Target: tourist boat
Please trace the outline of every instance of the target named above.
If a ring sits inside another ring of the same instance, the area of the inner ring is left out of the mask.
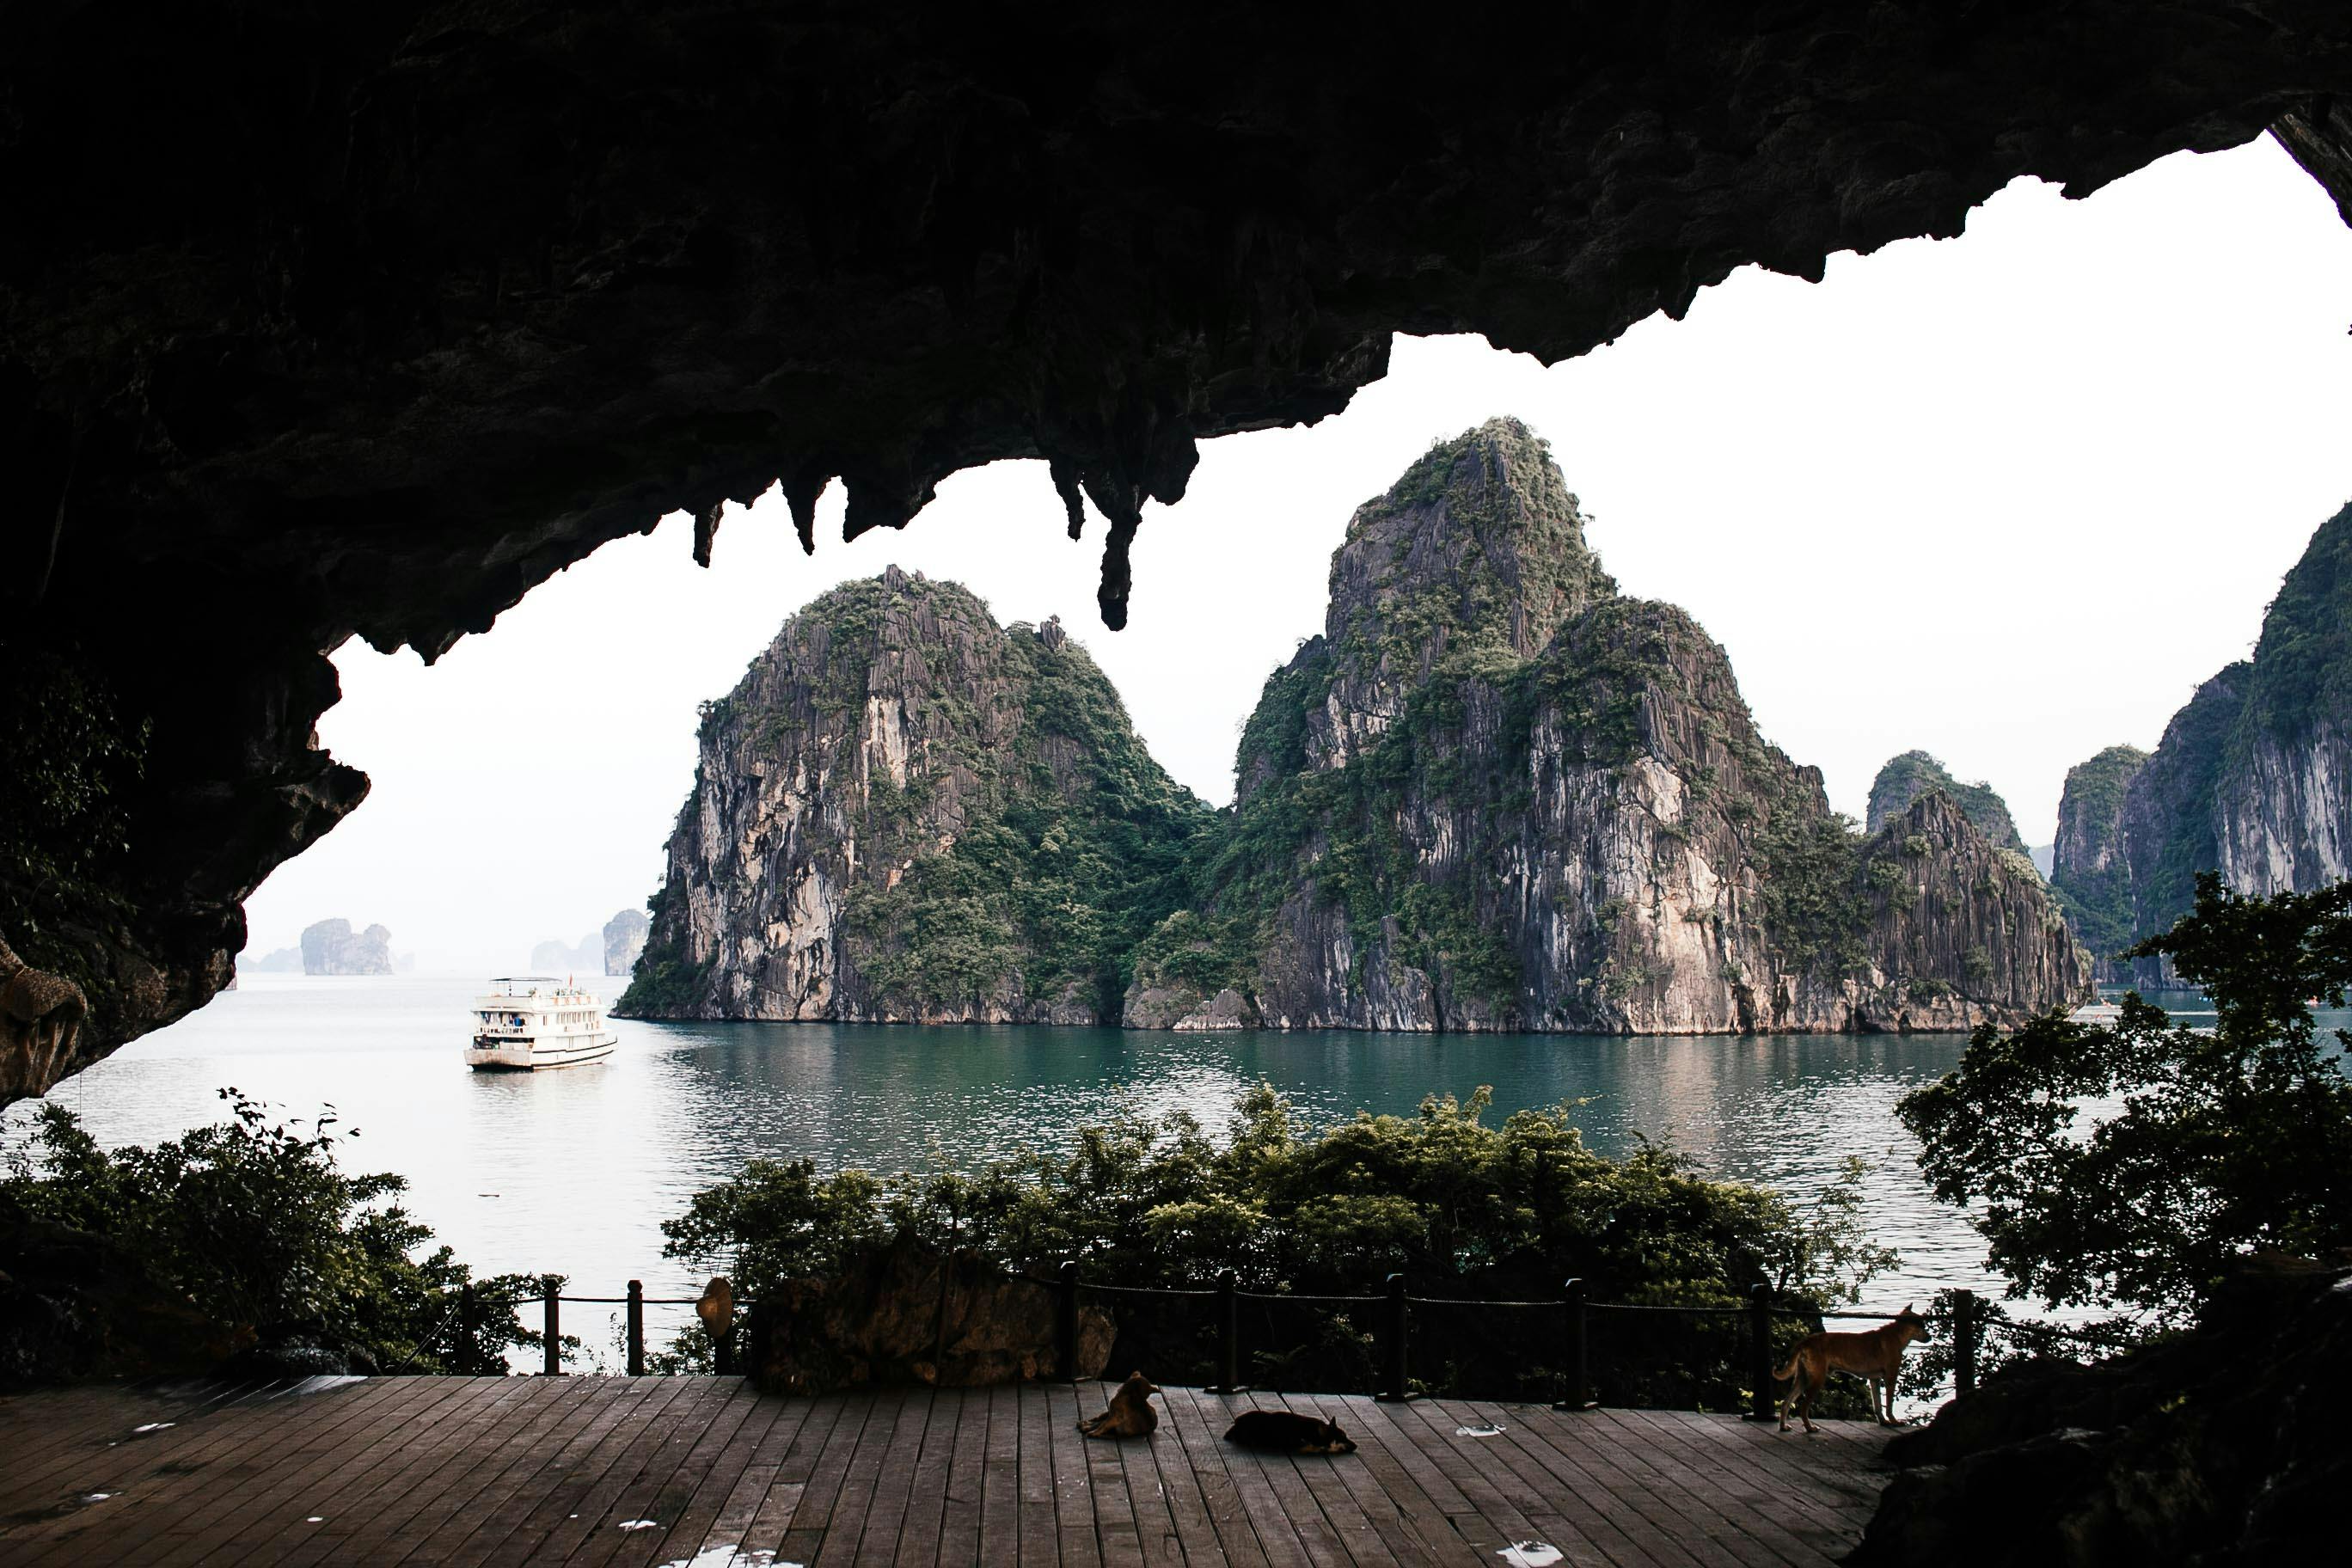
[[[2118,1005],[2103,998],[2095,1003],[2076,1007],[2067,1016],[2070,1023],[2112,1026],[2122,1018],[2122,1010]]]
[[[476,1070],[530,1070],[562,1067],[602,1058],[613,1053],[617,1038],[606,1029],[600,999],[572,983],[541,975],[492,978],[488,991],[476,1000],[474,1037],[465,1054],[467,1064]]]

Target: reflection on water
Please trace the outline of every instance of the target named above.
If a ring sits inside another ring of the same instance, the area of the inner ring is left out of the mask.
[[[1147,1113],[1183,1109],[1215,1128],[1247,1086],[1270,1081],[1311,1117],[1411,1110],[1424,1094],[1494,1086],[1496,1113],[1570,1100],[1592,1146],[1613,1155],[1645,1137],[1687,1151],[1711,1173],[1764,1182],[1801,1200],[1835,1177],[1850,1154],[1874,1161],[1865,1215],[1880,1239],[1905,1254],[1901,1275],[1872,1289],[1871,1301],[1891,1307],[1946,1285],[1984,1285],[1978,1239],[1958,1215],[1931,1202],[1891,1107],[1905,1093],[1950,1069],[1964,1043],[1960,1036],[1658,1038],[1284,1034],[1210,1037],[1103,1030],[614,1023],[621,1048],[606,1062],[536,1075],[474,1075],[460,1061],[474,981],[432,977],[335,978],[260,975],[178,1025],[137,1042],[54,1091],[106,1143],[151,1142],[220,1117],[216,1089],[232,1084],[305,1117],[331,1103],[362,1133],[352,1162],[407,1175],[411,1209],[481,1269],[568,1273],[583,1293],[607,1294],[636,1277],[656,1295],[690,1294],[699,1281],[660,1257],[659,1222],[753,1156],[813,1158],[822,1168],[968,1167],[1101,1117],[1118,1094]],[[19,1103],[5,1113],[5,1137],[19,1142],[33,1107]],[[621,981],[588,982],[609,999]]]

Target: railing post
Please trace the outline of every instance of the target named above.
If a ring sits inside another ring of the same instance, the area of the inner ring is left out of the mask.
[[[627,1375],[636,1377],[645,1375],[645,1347],[643,1288],[641,1280],[632,1279],[627,1282],[626,1300],[626,1355]]]
[[[1408,1399],[1407,1339],[1409,1325],[1405,1277],[1402,1272],[1388,1275],[1384,1338],[1385,1389],[1375,1397],[1383,1402],[1402,1403]]]
[[[1220,1385],[1214,1392],[1228,1395],[1240,1393],[1238,1372],[1238,1321],[1237,1275],[1233,1269],[1221,1271],[1217,1283]]]
[[[1078,1265],[1074,1261],[1066,1261],[1060,1266],[1056,1300],[1055,1338],[1058,1378],[1063,1382],[1075,1383],[1077,1379]]]
[[[1753,1388],[1749,1418],[1759,1421],[1772,1419],[1774,1404],[1772,1395],[1769,1287],[1760,1282],[1751,1288],[1749,1318],[1750,1332],[1750,1372]]]
[[[1954,1368],[1956,1394],[1964,1395],[1973,1393],[1976,1384],[1976,1364],[1978,1342],[1978,1301],[1974,1290],[1963,1289],[1955,1292],[1953,1310]]]
[[[561,1357],[561,1330],[558,1284],[551,1277],[545,1279],[542,1284],[544,1375],[554,1376],[562,1374]]]
[[[1588,1369],[1588,1318],[1583,1280],[1572,1278],[1564,1282],[1562,1295],[1566,1333],[1563,1348],[1567,1385],[1555,1408],[1577,1410],[1593,1408]]]
[[[721,1331],[713,1336],[713,1363],[715,1373],[721,1376],[733,1375],[735,1372],[733,1349],[735,1334],[735,1325],[731,1315]]]

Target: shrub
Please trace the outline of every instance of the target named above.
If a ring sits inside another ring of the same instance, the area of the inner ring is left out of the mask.
[[[481,1299],[536,1295],[541,1279],[507,1274],[478,1281],[446,1245],[418,1256],[433,1233],[386,1200],[405,1189],[405,1179],[390,1173],[347,1175],[338,1167],[337,1148],[359,1131],[341,1129],[331,1106],[311,1124],[276,1120],[263,1104],[226,1088],[231,1119],[150,1147],[100,1148],[65,1106],[44,1103],[0,1180],[0,1223],[47,1222],[100,1236],[136,1254],[199,1311],[217,1321],[253,1327],[263,1350],[307,1346],[335,1352],[357,1368],[485,1374],[504,1373],[503,1351],[542,1342],[508,1312],[491,1310],[462,1321],[452,1310],[461,1287],[473,1284]]]
[[[1801,1214],[1768,1190],[1704,1178],[1685,1157],[1646,1142],[1621,1162],[1587,1150],[1564,1105],[1485,1123],[1490,1094],[1425,1099],[1415,1117],[1369,1116],[1303,1129],[1286,1101],[1264,1086],[1241,1098],[1232,1137],[1220,1142],[1181,1112],[1153,1121],[1130,1112],[1078,1131],[1063,1152],[1033,1151],[968,1173],[820,1175],[810,1162],[754,1161],[664,1226],[668,1255],[729,1272],[751,1300],[786,1278],[831,1275],[861,1252],[901,1242],[973,1249],[1010,1269],[1043,1273],[1071,1258],[1087,1280],[1198,1289],[1228,1268],[1255,1294],[1244,1335],[1294,1387],[1362,1387],[1369,1365],[1349,1350],[1376,1321],[1370,1311],[1333,1313],[1281,1303],[1281,1296],[1374,1293],[1385,1274],[1403,1272],[1416,1296],[1554,1300],[1565,1278],[1582,1278],[1593,1300],[1727,1307],[1760,1282],[1789,1304],[1825,1310],[1894,1260],[1867,1243],[1848,1193]],[[1595,1331],[1595,1373],[1613,1400],[1735,1405],[1742,1395],[1736,1330],[1726,1321],[1624,1315]],[[1475,1334],[1448,1333],[1463,1311],[1416,1308],[1423,1348],[1445,1341],[1454,1389],[1545,1394],[1557,1352],[1557,1314],[1481,1310]],[[1207,1378],[1213,1341],[1192,1304],[1117,1300],[1124,1355],[1166,1377]]]

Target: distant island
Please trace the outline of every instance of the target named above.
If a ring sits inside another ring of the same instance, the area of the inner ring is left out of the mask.
[[[603,933],[603,950],[604,973],[617,976],[631,974],[645,947],[650,924],[648,916],[640,909],[626,909],[616,912],[605,924]]]
[[[1539,438],[1506,418],[1437,445],[1354,517],[1332,563],[1326,629],[1270,679],[1238,746],[1234,805],[1213,812],[1168,777],[1144,749],[1107,678],[1059,624],[1001,626],[968,590],[897,570],[831,591],[790,619],[731,694],[704,706],[696,782],[673,834],[644,952],[617,1012],[643,1016],[1638,1033],[1954,1028],[2018,1019],[2088,994],[2091,968],[2011,826],[1996,837],[1932,774],[1868,835],[1830,811],[1819,775],[1760,739],[1722,649],[1678,608],[1622,596],[1584,540],[1580,510]]]
[[[379,923],[355,933],[349,921],[341,918],[321,921],[305,929],[300,939],[302,972],[309,975],[390,975],[395,973],[395,961],[390,948],[391,931]]]

